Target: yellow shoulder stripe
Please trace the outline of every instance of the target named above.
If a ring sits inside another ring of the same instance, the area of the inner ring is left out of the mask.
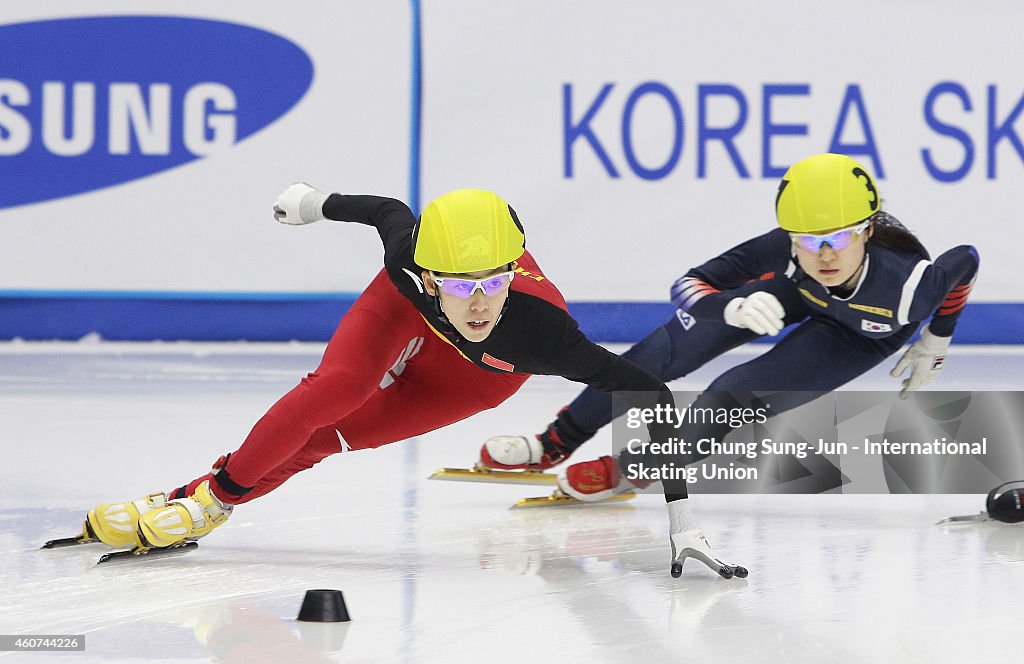
[[[824,308],[829,307],[828,303],[817,298],[804,288],[800,288],[799,290],[802,295],[809,300],[818,305]]]
[[[859,310],[890,318],[892,318],[893,314],[892,310],[879,307],[864,305],[850,303],[848,306],[853,309]]]

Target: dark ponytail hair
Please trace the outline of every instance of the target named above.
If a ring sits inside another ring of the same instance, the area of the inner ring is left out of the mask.
[[[869,242],[894,251],[915,253],[926,259],[930,259],[930,255],[919,239],[897,219],[886,211],[880,211],[869,217],[874,231]]]

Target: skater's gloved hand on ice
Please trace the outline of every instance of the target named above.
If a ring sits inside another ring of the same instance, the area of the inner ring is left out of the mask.
[[[278,196],[273,205],[275,219],[282,223],[292,225],[304,225],[324,219],[323,206],[329,195],[314,188],[305,183],[294,183]]]
[[[738,297],[731,300],[726,306],[724,312],[724,319],[727,324],[735,327],[747,329],[762,335],[777,335],[784,326],[785,311],[781,303],[773,294],[763,291],[757,291],[746,297]]]
[[[947,352],[951,341],[951,337],[940,337],[932,334],[927,326],[922,331],[920,337],[902,356],[890,373],[892,377],[899,378],[909,366],[911,370],[909,378],[903,380],[900,398],[905,399],[909,396],[909,392],[918,390],[930,383],[942,370]]]
[[[748,577],[748,570],[742,566],[724,563],[714,553],[710,543],[699,528],[690,508],[688,499],[679,499],[667,503],[670,526],[670,542],[672,554],[670,573],[672,577],[677,578],[682,574],[684,561],[688,558],[692,558],[702,563],[725,579],[736,577],[742,579]]]

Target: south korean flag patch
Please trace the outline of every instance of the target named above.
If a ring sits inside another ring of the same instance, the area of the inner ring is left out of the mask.
[[[862,319],[861,324],[861,329],[864,331],[874,333],[885,333],[892,332],[892,328],[890,324],[871,321],[866,319]]]

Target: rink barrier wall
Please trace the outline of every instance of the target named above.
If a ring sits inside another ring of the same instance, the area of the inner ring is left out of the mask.
[[[356,299],[357,293],[298,294],[260,293],[178,293],[156,292],[134,293],[110,292],[17,292],[0,293],[0,339],[49,340],[75,340],[98,335],[101,339],[123,341],[174,340],[209,341],[328,341],[340,319]],[[570,311],[590,338],[603,343],[630,343],[638,341],[675,315],[671,304],[648,302],[569,302]],[[968,303],[958,325],[954,342],[968,344],[1024,344],[1024,303]]]

